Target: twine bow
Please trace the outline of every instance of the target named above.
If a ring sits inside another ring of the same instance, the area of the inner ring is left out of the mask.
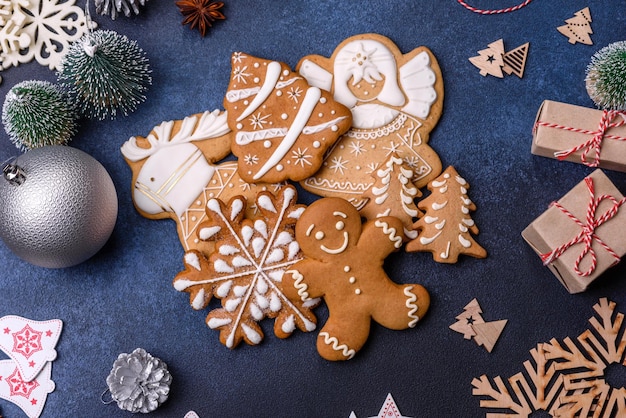
[[[552,251],[541,255],[542,262],[546,265],[554,261],[573,245],[580,243],[584,244],[583,250],[576,260],[574,266],[574,271],[579,275],[585,277],[590,275],[594,272],[597,265],[597,259],[595,251],[592,246],[594,240],[600,244],[606,251],[616,259],[615,264],[620,260],[620,256],[604,242],[595,232],[597,228],[615,216],[622,204],[626,203],[626,197],[619,200],[612,196],[607,194],[595,198],[595,191],[592,179],[588,177],[584,179],[591,197],[586,214],[585,223],[578,219],[559,203],[555,201],[553,204],[572,220],[581,227],[581,231],[570,241],[558,247]],[[596,219],[596,211],[600,203],[607,198],[613,205],[600,216]],[[579,268],[581,262],[588,254],[591,258],[591,265],[587,271],[581,272]]]
[[[553,153],[558,160],[564,160],[570,155],[582,149],[581,158],[582,163],[590,167],[597,167],[600,162],[600,156],[603,139],[610,139],[622,141],[626,141],[626,137],[608,134],[607,131],[612,128],[617,128],[626,124],[626,112],[615,110],[603,110],[602,116],[597,129],[595,131],[564,126],[562,125],[538,121],[535,126],[541,126],[563,130],[576,133],[581,133],[587,135],[593,135],[590,139],[570,149]],[[593,161],[588,161],[587,155],[593,151],[594,155]],[[613,121],[619,118],[618,122]]]

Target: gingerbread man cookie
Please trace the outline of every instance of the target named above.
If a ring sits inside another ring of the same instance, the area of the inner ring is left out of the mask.
[[[352,358],[364,345],[369,335],[371,319],[390,329],[399,330],[414,327],[428,309],[430,301],[429,294],[423,286],[416,284],[397,284],[391,281],[383,269],[383,263],[387,255],[403,246],[402,223],[394,217],[383,217],[362,224],[359,213],[352,204],[342,198],[324,198],[315,202],[305,210],[296,224],[296,239],[304,255],[304,259],[290,267],[283,279],[284,292],[292,298],[299,297],[302,301],[322,297],[328,306],[329,318],[317,337],[317,349],[322,357],[329,360],[346,360]]]
[[[347,39],[338,46],[330,58],[317,55],[305,56],[297,66],[297,71],[312,85],[331,92],[336,100],[351,109],[353,117],[352,128],[338,140],[326,155],[321,170],[301,183],[306,190],[325,197],[341,197],[352,202],[357,207],[364,205],[362,194],[374,184],[371,174],[383,166],[391,155],[396,154],[405,161],[413,173],[412,181],[417,188],[421,188],[440,174],[442,167],[439,157],[428,144],[429,134],[440,118],[443,106],[443,83],[441,71],[433,54],[425,47],[419,47],[403,55],[391,39],[375,34],[362,34]]]
[[[166,121],[154,127],[147,137],[131,137],[120,149],[132,171],[133,201],[138,212],[143,216],[150,219],[171,219],[176,222],[179,238],[185,251],[196,249],[206,254],[211,253],[213,244],[199,240],[197,236],[198,225],[206,219],[205,208],[208,199],[219,198],[226,201],[235,196],[241,195],[253,202],[257,192],[265,190],[277,191],[282,185],[272,185],[264,183],[250,184],[241,179],[237,170],[237,163],[233,161],[215,164],[230,153],[231,131],[228,126],[226,112],[215,110],[189,116],[181,120]],[[248,205],[250,215],[256,211],[256,206]]]

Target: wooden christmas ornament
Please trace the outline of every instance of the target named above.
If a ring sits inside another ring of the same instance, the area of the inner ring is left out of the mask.
[[[525,66],[529,48],[529,44],[528,42],[510,51],[504,53],[503,58],[504,67],[502,68],[505,73],[509,75],[514,74],[520,78],[522,78],[524,73]]]
[[[473,325],[484,323],[484,319],[482,317],[482,310],[476,298],[475,298],[464,307],[464,311],[456,317],[457,321],[448,327],[449,328],[464,335],[464,339],[470,339],[476,335]]]
[[[592,20],[589,8],[587,7],[576,12],[572,18],[565,20],[566,25],[559,26],[557,29],[560,33],[567,37],[570,44],[580,43],[588,45],[592,45],[593,43],[590,36],[593,32],[590,23],[591,25]]]
[[[469,61],[480,70],[481,76],[491,75],[499,78],[503,78],[502,68],[504,65],[503,59],[504,51],[503,39],[500,39],[488,45],[488,48],[478,51],[479,56],[470,57]]]
[[[474,339],[477,344],[484,347],[488,352],[492,351],[504,328],[508,321],[506,320],[498,320],[500,321],[495,321],[480,323],[476,323],[471,325],[475,333]]]

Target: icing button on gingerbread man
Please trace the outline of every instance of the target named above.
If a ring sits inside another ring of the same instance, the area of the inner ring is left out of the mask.
[[[372,320],[390,329],[400,330],[414,327],[429,308],[430,298],[425,288],[418,284],[396,284],[388,277],[383,268],[384,259],[403,244],[403,226],[401,221],[393,217],[383,217],[362,224],[360,215],[353,205],[344,199],[331,197],[318,200],[305,210],[296,225],[296,238],[305,257],[286,272],[283,282],[285,293],[290,297],[299,298],[303,301],[313,298],[323,297],[328,307],[330,316],[317,337],[317,348],[320,355],[327,360],[346,360],[351,358],[362,348],[368,337]]]

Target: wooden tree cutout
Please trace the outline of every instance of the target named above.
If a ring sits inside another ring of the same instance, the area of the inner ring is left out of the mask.
[[[495,77],[502,78],[504,77],[502,70],[504,63],[503,61],[504,49],[503,39],[500,39],[488,45],[489,48],[478,51],[479,56],[470,57],[469,61],[480,70],[481,76],[491,75]]]
[[[478,234],[478,229],[469,213],[477,208],[467,195],[469,185],[457,172],[451,165],[441,175],[427,185],[432,194],[419,202],[418,208],[425,211],[425,215],[413,224],[413,228],[418,231],[418,236],[406,245],[406,252],[431,252],[435,261],[443,263],[456,263],[460,254],[464,254],[479,258],[485,258],[487,253],[480,245],[476,243],[472,236]]]
[[[529,44],[528,42],[510,51],[506,52],[503,56],[503,60],[504,64],[503,69],[504,72],[509,75],[514,74],[520,78],[524,77],[523,76],[528,52],[529,48]]]
[[[565,19],[566,25],[557,27],[557,30],[562,34],[567,37],[570,44],[580,43],[588,45],[592,45],[593,43],[590,36],[593,32],[590,24],[592,21],[590,11],[588,7],[580,10],[571,18],[566,20]]]
[[[484,323],[484,319],[482,317],[482,310],[477,300],[475,298],[464,307],[464,311],[456,317],[457,322],[449,326],[449,328],[464,335],[464,339],[470,339],[476,335],[473,325]]]
[[[508,321],[506,320],[495,321],[475,324],[471,325],[476,334],[474,337],[475,342],[480,346],[483,346],[488,352],[492,351],[504,328]]]

